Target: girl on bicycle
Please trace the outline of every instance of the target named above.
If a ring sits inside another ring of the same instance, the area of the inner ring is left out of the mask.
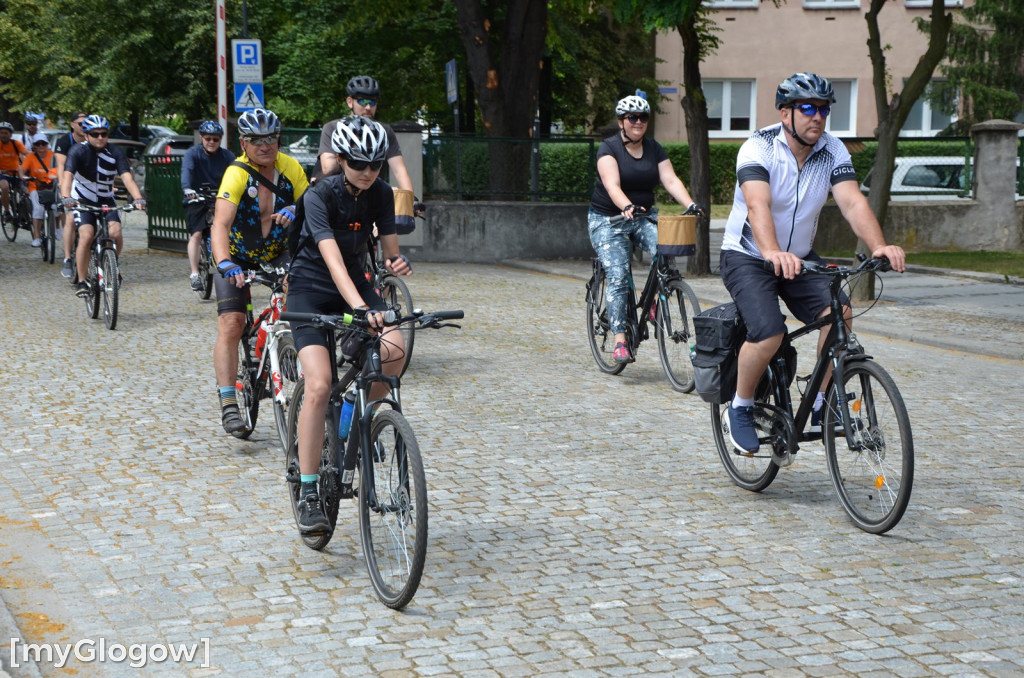
[[[653,207],[655,187],[660,183],[677,202],[702,215],[704,211],[693,203],[686,188],[675,172],[666,152],[660,144],[645,136],[651,108],[646,100],[637,96],[627,96],[618,102],[615,110],[618,122],[619,133],[603,141],[597,152],[598,175],[588,214],[588,227],[591,242],[607,276],[606,299],[610,325],[615,339],[614,361],[618,363],[631,362],[632,358],[626,343],[626,307],[629,290],[631,241],[642,247],[650,256],[655,254],[657,242],[657,209]]]
[[[396,275],[411,275],[408,260],[399,252],[392,188],[378,176],[387,154],[387,137],[382,125],[364,116],[350,116],[339,121],[330,142],[343,172],[320,179],[302,198],[303,222],[289,276],[288,311],[302,313],[337,314],[362,311],[373,327],[383,329],[382,311],[387,308],[366,277],[363,264],[371,229],[376,224],[389,270]],[[292,333],[305,377],[305,393],[297,430],[301,482],[298,527],[303,536],[331,530],[318,495],[318,473],[324,434],[324,422],[330,395],[332,372],[326,331],[308,324],[293,323]],[[398,328],[388,328],[381,339],[381,357],[385,374],[400,375],[405,358],[404,343]],[[384,385],[374,384],[370,397],[377,398],[384,396]]]

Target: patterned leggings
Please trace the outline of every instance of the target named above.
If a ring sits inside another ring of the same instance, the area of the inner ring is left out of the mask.
[[[631,242],[638,244],[649,256],[654,256],[657,244],[657,208],[651,208],[645,218],[638,218],[613,224],[609,223],[609,217],[599,214],[592,210],[588,214],[588,226],[591,243],[606,274],[606,301],[608,316],[612,332],[616,334],[624,333],[626,329],[626,315],[629,293]]]

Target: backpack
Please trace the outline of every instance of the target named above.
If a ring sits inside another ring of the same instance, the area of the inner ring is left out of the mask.
[[[736,388],[739,349],[746,337],[746,328],[735,303],[728,303],[704,311],[693,317],[695,344],[691,360],[694,367],[695,389],[704,401],[715,404],[723,404],[732,399]]]
[[[323,201],[327,209],[329,222],[333,228],[336,211],[334,207],[334,192],[326,182],[317,182],[308,188],[300,198],[296,205],[295,218],[289,226],[287,233],[287,245],[290,258],[294,261],[295,256],[308,244],[309,236],[302,237],[302,229],[304,221],[304,202],[306,195],[315,191]]]

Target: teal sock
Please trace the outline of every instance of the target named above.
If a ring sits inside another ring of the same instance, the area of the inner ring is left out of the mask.
[[[300,496],[304,497],[309,495],[318,493],[318,484],[319,474],[300,474],[301,488]]]
[[[222,409],[228,406],[237,405],[236,396],[236,390],[234,386],[220,386],[219,389],[219,394],[220,404]]]

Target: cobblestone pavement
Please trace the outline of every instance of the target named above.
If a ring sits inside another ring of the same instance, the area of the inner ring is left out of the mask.
[[[1023,496],[1019,460],[1024,363],[937,348],[861,332],[861,339],[900,385],[913,421],[917,466],[912,503],[902,522],[885,537],[864,534],[848,521],[833,494],[820,447],[812,444],[760,495],[733,486],[717,459],[705,404],[668,388],[652,341],[618,378],[597,372],[583,336],[582,283],[572,277],[498,266],[418,264],[410,284],[418,307],[466,309],[463,329],[419,334],[402,396],[428,465],[430,545],[423,585],[405,613],[391,612],[375,600],[361,559],[355,506],[344,508],[337,535],[323,554],[307,549],[296,536],[270,412],[263,412],[252,441],[237,441],[221,432],[211,366],[215,308],[188,293],[184,258],[139,250],[137,232],[125,253],[121,320],[115,332],[90,319],[54,266],[44,265],[26,243],[0,243],[0,324],[4,338],[3,382],[10,391],[0,419],[0,585],[9,615],[0,615],[0,633],[31,643],[157,644],[209,642],[209,668],[195,660],[130,666],[128,661],[26,664],[1,637],[3,668],[13,676],[187,675],[192,676],[654,676],[699,675],[1017,676],[1024,672]]]

